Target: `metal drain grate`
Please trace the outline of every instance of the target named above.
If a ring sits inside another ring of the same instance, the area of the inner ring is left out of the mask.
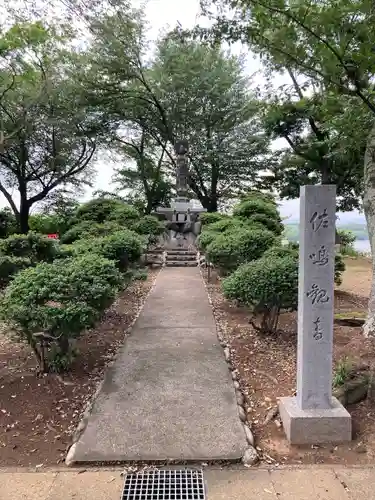
[[[122,500],[206,500],[203,476],[202,470],[187,469],[179,470],[154,470],[128,474],[126,475],[123,493]]]

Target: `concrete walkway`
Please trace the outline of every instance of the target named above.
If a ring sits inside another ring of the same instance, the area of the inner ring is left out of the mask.
[[[212,460],[241,458],[246,448],[245,436],[238,414],[233,385],[221,347],[218,342],[215,323],[205,287],[198,268],[164,268],[159,274],[144,307],[114,365],[107,371],[104,383],[95,403],[86,428],[78,442],[74,447],[72,455],[75,462],[91,462],[176,459],[181,460]]]
[[[204,476],[209,500],[373,500],[375,496],[375,468],[348,468],[312,467],[303,469],[265,470],[204,470]],[[14,473],[0,473],[0,500],[120,500],[124,482],[119,470],[86,471],[82,473],[72,470],[67,472],[31,473],[26,472]]]

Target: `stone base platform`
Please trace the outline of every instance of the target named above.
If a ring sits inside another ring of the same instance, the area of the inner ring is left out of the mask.
[[[293,445],[336,443],[348,442],[352,440],[352,435],[351,416],[336,398],[332,398],[332,408],[328,409],[313,409],[303,410],[299,408],[296,397],[285,397],[280,399],[279,406],[279,411],[288,440]]]

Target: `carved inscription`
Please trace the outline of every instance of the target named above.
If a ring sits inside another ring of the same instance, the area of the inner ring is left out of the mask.
[[[316,284],[314,283],[311,288],[307,293],[307,297],[311,299],[311,304],[327,303],[330,299],[325,289],[321,288]]]
[[[320,215],[317,211],[315,211],[310,220],[311,225],[314,232],[318,231],[321,227],[326,228],[328,227],[329,222],[328,215],[326,207]]]
[[[308,256],[312,260],[313,264],[316,264],[320,266],[324,266],[328,264],[329,258],[328,252],[324,245],[322,245],[318,251],[317,253],[313,253]]]
[[[323,337],[323,331],[321,327],[321,321],[320,317],[317,317],[316,321],[313,322],[314,326],[314,330],[313,337],[315,340],[321,340]]]

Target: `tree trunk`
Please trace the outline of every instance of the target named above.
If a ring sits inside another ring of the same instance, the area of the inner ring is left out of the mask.
[[[367,140],[367,145],[365,154],[364,175],[364,210],[366,218],[372,255],[374,258],[375,242],[375,125],[371,131]],[[372,284],[369,301],[367,318],[363,328],[364,337],[375,337],[375,261],[373,257],[372,264]]]
[[[207,206],[203,207],[206,208],[208,212],[217,212],[218,210],[218,206],[217,199],[215,198],[210,198],[208,201]]]
[[[27,201],[23,201],[21,200],[19,216],[19,221],[20,232],[24,234],[27,234],[29,230],[29,217],[30,207]]]

